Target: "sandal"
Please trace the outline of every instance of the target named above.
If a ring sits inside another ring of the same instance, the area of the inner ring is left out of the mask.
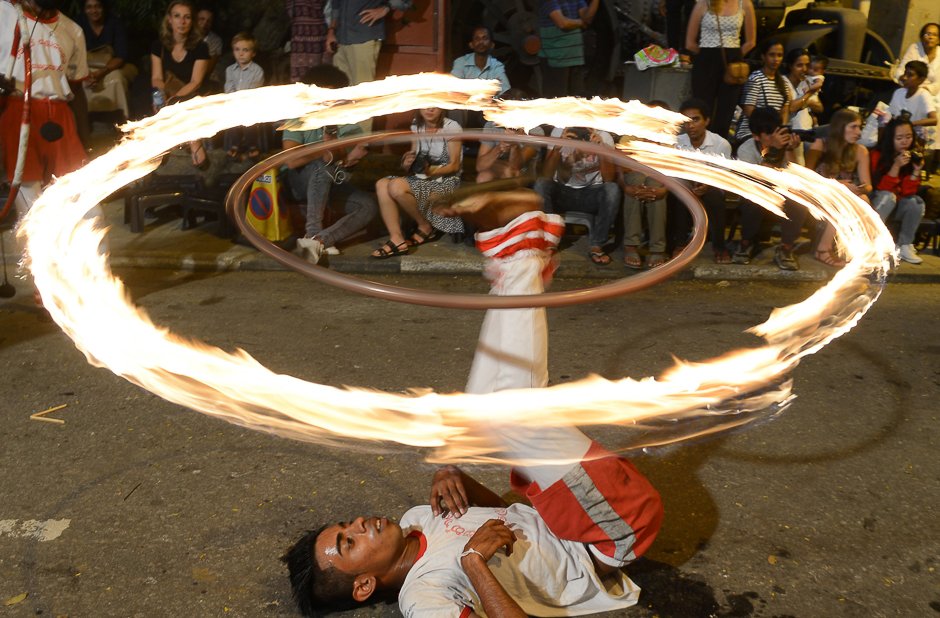
[[[641,257],[635,247],[624,247],[624,265],[628,268],[639,270],[643,268],[643,262]]]
[[[814,259],[819,262],[831,267],[841,268],[846,265],[846,261],[836,256],[830,251],[826,251],[816,250],[814,253]]]
[[[655,268],[664,265],[666,262],[666,258],[664,253],[650,253],[647,259],[647,268]]]
[[[416,247],[421,245],[439,240],[444,234],[443,232],[433,227],[430,232],[424,232],[420,228],[415,230],[411,238],[405,242],[411,247]]]
[[[392,257],[408,255],[409,251],[409,247],[406,241],[396,245],[390,240],[376,249],[369,256],[376,259],[387,259]]]
[[[591,251],[589,255],[591,260],[595,265],[599,265],[604,266],[611,264],[612,261],[610,256],[606,253],[602,251]]]
[[[732,259],[730,253],[727,249],[724,249],[714,253],[714,263],[719,264],[732,264]]]

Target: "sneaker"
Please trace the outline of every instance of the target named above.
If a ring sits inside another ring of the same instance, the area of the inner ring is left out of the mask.
[[[750,246],[743,246],[739,245],[735,251],[732,258],[732,263],[736,264],[745,265],[749,264],[751,260],[751,255]]]
[[[328,255],[334,256],[336,255],[340,255],[340,250],[334,246],[330,246],[325,248],[325,253]]]
[[[912,244],[907,244],[898,246],[899,255],[900,259],[911,264],[919,264],[923,262],[922,258],[918,257],[917,253]]]
[[[783,245],[778,245],[775,250],[774,257],[774,262],[781,270],[790,271],[795,271],[799,269],[799,265],[791,250],[786,249]]]
[[[297,241],[297,246],[301,256],[313,264],[317,264],[319,261],[325,249],[323,243],[314,238],[299,238]]]

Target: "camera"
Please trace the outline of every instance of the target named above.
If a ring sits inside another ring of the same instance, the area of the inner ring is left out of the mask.
[[[418,153],[415,157],[408,171],[408,175],[414,175],[425,174],[430,163],[428,155],[424,153]]]
[[[914,166],[918,166],[922,164],[924,160],[923,152],[918,151],[910,151],[910,163]]]
[[[791,133],[799,137],[802,142],[812,142],[817,138],[816,129],[792,129]]]
[[[334,125],[328,125],[323,128],[324,135],[334,138],[338,137],[338,126]]]

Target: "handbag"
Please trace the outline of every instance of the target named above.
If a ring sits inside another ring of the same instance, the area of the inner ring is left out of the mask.
[[[720,15],[714,12],[719,33],[720,48],[725,69],[723,76],[723,80],[725,84],[737,86],[743,85],[747,82],[750,72],[750,66],[745,61],[740,61],[728,62],[725,48],[723,44],[723,35],[721,29]]]

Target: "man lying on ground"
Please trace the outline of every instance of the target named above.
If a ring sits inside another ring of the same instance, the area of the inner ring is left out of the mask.
[[[499,446],[501,457],[519,462],[552,461],[544,464],[514,466],[510,478],[513,488],[534,505],[510,505],[453,465],[439,469],[433,479],[429,505],[413,507],[396,523],[386,518],[361,517],[308,532],[285,554],[295,598],[305,616],[396,596],[405,618],[457,616],[570,616],[620,609],[636,604],[639,590],[620,569],[640,556],[654,540],[662,519],[661,499],[645,477],[627,459],[613,455],[573,427],[481,426],[480,434]],[[565,226],[562,217],[539,211],[541,199],[529,190],[514,191],[476,195],[444,209],[444,216],[462,216],[478,226],[477,245],[488,259],[487,270],[495,295],[540,294],[551,272],[551,256]],[[547,327],[544,308],[489,310],[484,320],[466,391],[477,394],[512,388],[544,387],[547,383]]]

